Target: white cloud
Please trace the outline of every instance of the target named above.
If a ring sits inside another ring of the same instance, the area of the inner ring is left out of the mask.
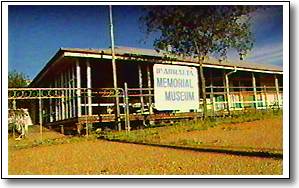
[[[270,64],[275,65],[282,66],[283,56],[283,48],[281,43],[270,43],[263,46],[256,47],[246,56],[244,60],[250,62],[258,63],[263,64]],[[231,59],[238,61],[239,61],[239,57],[237,53],[236,52],[231,50],[231,51],[228,52],[228,58]]]
[[[283,48],[281,43],[272,43],[264,46],[254,48],[249,54],[246,58],[246,60],[253,62],[259,63],[274,64],[278,64],[277,61],[281,60],[281,63],[279,64],[282,64],[283,54]]]

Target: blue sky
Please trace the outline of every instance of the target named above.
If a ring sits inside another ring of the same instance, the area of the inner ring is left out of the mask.
[[[283,38],[283,15],[282,6],[271,6],[273,7],[265,10],[260,10],[255,13],[252,18],[252,31],[254,35],[255,39],[255,45],[253,50],[249,54],[247,60],[253,62],[271,64],[279,66],[282,66],[282,62],[283,60],[282,56],[283,48],[282,44]]]
[[[23,6],[19,5],[15,6],[9,5],[9,21],[8,26],[9,40],[9,71],[14,70],[25,73],[32,80],[57,51],[60,47],[79,48],[106,48],[110,46],[108,6],[43,6],[31,5]],[[252,23],[252,30],[256,41],[253,49],[246,60],[254,62],[272,64],[282,66],[282,32],[283,28],[282,19],[282,6],[274,6],[271,8],[254,13]],[[139,18],[143,13],[141,6],[113,6],[115,45],[145,48],[153,48],[153,42],[155,34],[146,39],[144,33],[140,30]],[[233,59],[237,58],[236,54],[229,52],[229,57]]]

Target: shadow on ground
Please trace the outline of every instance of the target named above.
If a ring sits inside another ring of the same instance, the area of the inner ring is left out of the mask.
[[[193,151],[200,152],[204,152],[221,153],[233,155],[242,156],[246,156],[259,157],[266,158],[283,159],[283,154],[281,153],[276,153],[268,151],[245,151],[227,148],[205,147],[198,148],[200,147],[194,148],[196,147],[180,146],[176,146],[163,144],[149,143],[131,142],[127,141],[117,140],[118,139],[113,140],[101,139],[104,140],[114,142],[123,143],[134,144],[150,146],[167,148],[176,149]]]

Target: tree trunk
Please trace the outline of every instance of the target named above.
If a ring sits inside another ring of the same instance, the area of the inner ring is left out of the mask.
[[[203,119],[206,119],[207,113],[207,109],[206,94],[206,87],[204,74],[203,67],[203,63],[204,59],[203,57],[199,57],[200,71],[201,86],[201,90],[203,99]]]
[[[200,53],[198,45],[196,40],[194,40],[194,44],[196,48],[196,52],[198,56],[198,61],[200,65],[200,72],[201,86],[201,90],[203,98],[203,119],[206,119],[207,115],[207,110],[206,93],[206,87],[204,74],[203,67],[204,55],[199,55],[202,53]]]

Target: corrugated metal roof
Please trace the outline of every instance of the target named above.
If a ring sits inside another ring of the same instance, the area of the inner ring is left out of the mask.
[[[234,67],[234,66],[238,67],[245,68],[260,70],[278,71],[282,72],[282,67],[277,66],[268,64],[258,63],[249,62],[237,60],[232,60],[226,59],[228,60],[219,61],[218,59],[211,57],[210,57],[205,60],[204,64],[216,65]],[[155,57],[159,58],[166,57],[167,53],[164,51],[158,51],[151,49],[134,48],[130,47],[126,47],[118,46],[119,47],[115,47],[115,54],[118,55],[133,55],[143,57],[149,56],[150,57]],[[75,52],[87,53],[102,54],[111,54],[111,50],[110,48],[106,49],[93,49],[87,48],[89,49],[75,48],[63,48],[60,50]],[[184,57],[172,55],[170,56],[178,61],[185,61],[195,63],[197,63],[197,59],[190,57]]]

